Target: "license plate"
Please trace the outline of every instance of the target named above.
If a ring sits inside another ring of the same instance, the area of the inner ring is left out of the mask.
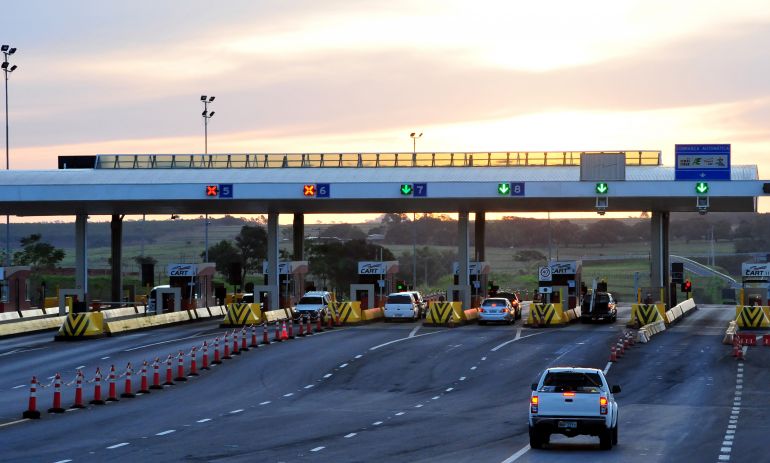
[[[561,428],[577,428],[577,422],[575,421],[559,421],[558,423],[558,427]]]

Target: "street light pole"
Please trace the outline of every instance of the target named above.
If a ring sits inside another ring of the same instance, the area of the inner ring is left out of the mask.
[[[208,113],[208,104],[214,102],[215,96],[208,97],[204,94],[200,98],[204,105],[204,111],[201,113],[204,120],[204,153],[208,155],[207,130],[208,120],[214,116],[215,112]],[[205,262],[209,262],[208,229],[209,225],[208,214],[205,214],[205,241],[204,245],[205,247]]]
[[[17,69],[17,65],[9,65],[8,56],[13,55],[17,49],[5,44],[0,46],[0,50],[4,55],[4,59],[1,66],[4,72],[5,88],[5,124],[6,158],[6,170],[9,170],[9,142],[8,91],[8,86],[9,74]],[[9,266],[11,262],[10,249],[10,224],[9,215],[6,215],[6,233],[5,266]]]
[[[416,291],[417,275],[417,270],[416,247],[416,214],[417,213],[413,212],[413,219],[412,223],[413,239],[413,282],[412,289]],[[422,137],[423,133],[411,132],[410,136],[413,140],[413,153],[412,166],[416,168],[416,143],[417,139]]]

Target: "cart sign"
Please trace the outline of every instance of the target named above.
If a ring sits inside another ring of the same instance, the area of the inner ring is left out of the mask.
[[[358,275],[383,275],[389,273],[393,273],[397,272],[398,261],[370,261],[368,262],[364,261],[362,262],[358,262]]]
[[[167,267],[167,272],[168,276],[192,277],[197,275],[197,264],[169,264]]]
[[[731,180],[730,164],[731,144],[715,144],[693,145],[677,144],[675,147],[675,180]]]
[[[756,264],[758,263],[742,263],[742,276],[745,278],[761,278],[765,279],[770,278],[770,263]]]
[[[558,262],[554,262],[550,264],[550,270],[553,275],[568,275],[575,274],[577,270],[577,261],[560,261]]]

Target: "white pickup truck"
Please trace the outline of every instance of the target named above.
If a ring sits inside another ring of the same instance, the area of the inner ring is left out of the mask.
[[[538,383],[533,383],[530,403],[529,420],[530,448],[539,449],[549,442],[551,433],[562,434],[570,438],[579,435],[599,436],[601,449],[608,450],[618,442],[618,406],[612,394],[621,392],[620,386],[616,385],[609,387],[602,371],[594,368],[566,367],[553,367],[545,370]]]

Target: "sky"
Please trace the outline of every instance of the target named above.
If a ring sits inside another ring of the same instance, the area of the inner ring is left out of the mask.
[[[580,151],[649,149],[662,151],[664,164],[672,165],[676,143],[731,143],[733,164],[757,164],[760,178],[770,178],[770,1],[700,1],[585,1],[327,0],[134,1],[130,2],[29,0],[22,2],[6,0],[0,20],[0,41],[19,49],[9,60],[18,67],[9,79],[10,163],[12,169],[55,169],[58,155],[117,153],[203,153],[204,147],[201,95],[216,95],[208,128],[209,153],[320,152],[411,152],[410,132],[422,132],[416,151]]]

